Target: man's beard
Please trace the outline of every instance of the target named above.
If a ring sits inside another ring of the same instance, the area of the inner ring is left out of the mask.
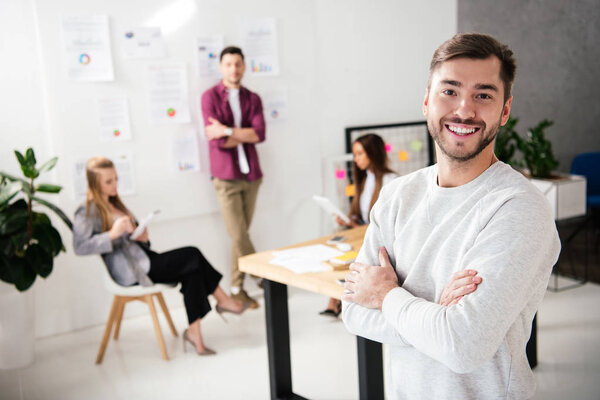
[[[486,122],[469,119],[463,120],[456,118],[452,119],[441,119],[437,128],[432,121],[428,120],[427,123],[430,134],[442,152],[449,158],[454,161],[463,162],[468,161],[474,158],[484,150],[495,138],[500,125],[500,120],[488,129],[485,123]],[[478,127],[479,131],[475,133],[481,137],[477,146],[473,151],[468,153],[460,151],[460,145],[458,150],[452,150],[447,142],[447,137],[441,134],[442,130],[444,130],[446,124],[453,124],[451,123],[469,125]]]

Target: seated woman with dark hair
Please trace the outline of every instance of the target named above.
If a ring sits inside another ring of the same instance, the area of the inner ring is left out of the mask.
[[[212,294],[217,302],[216,309],[218,313],[228,312],[240,315],[247,308],[244,304],[233,299],[224,292],[219,285],[222,275],[216,271],[196,247],[184,247],[161,253],[156,253],[150,249],[147,230],[134,240],[130,236],[136,225],[133,215],[122,202],[117,192],[117,174],[113,162],[103,157],[92,157],[86,164],[87,182],[88,186],[86,203],[76,209],[73,231],[75,253],[79,255],[100,254],[114,280],[120,285],[127,286],[138,284],[148,287],[154,283],[180,283],[189,324],[183,335],[184,343],[191,343],[199,355],[210,355],[216,353],[206,346],[201,334],[200,321],[211,309],[208,296]]]

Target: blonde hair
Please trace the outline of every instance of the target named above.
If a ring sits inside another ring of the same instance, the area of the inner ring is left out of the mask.
[[[93,202],[101,216],[103,232],[111,229],[113,223],[112,214],[110,210],[110,205],[129,216],[134,217],[125,206],[118,195],[113,196],[109,196],[107,203],[103,198],[100,189],[100,177],[99,170],[104,169],[114,169],[114,163],[105,157],[97,156],[89,159],[86,164],[87,189],[86,210],[86,215],[89,215],[90,207]]]

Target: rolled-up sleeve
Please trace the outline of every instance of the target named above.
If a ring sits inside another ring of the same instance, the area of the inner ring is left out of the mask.
[[[258,143],[264,142],[266,137],[266,128],[261,98],[256,94],[252,92],[251,102],[253,110],[253,113],[250,120],[251,127],[253,128],[258,137]]]

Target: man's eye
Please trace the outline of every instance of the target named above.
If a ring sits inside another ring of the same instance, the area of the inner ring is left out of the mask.
[[[443,94],[451,96],[455,94],[455,91],[451,89],[446,89],[442,91]]]
[[[493,98],[489,95],[484,93],[480,94],[479,93],[476,97],[480,99],[484,99],[485,100]]]

